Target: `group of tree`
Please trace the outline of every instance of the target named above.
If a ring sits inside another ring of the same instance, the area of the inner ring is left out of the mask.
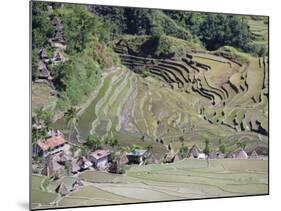
[[[266,46],[257,45],[252,41],[256,38],[251,31],[248,22],[247,16],[235,15],[219,14],[199,12],[182,11],[133,8],[127,8],[107,6],[98,6],[94,5],[89,7],[93,14],[102,17],[105,21],[113,23],[109,28],[113,38],[121,34],[146,35],[159,36],[164,34],[176,37],[182,39],[195,42],[199,41],[209,50],[215,50],[223,46],[227,45],[258,55],[265,55],[267,52]]]

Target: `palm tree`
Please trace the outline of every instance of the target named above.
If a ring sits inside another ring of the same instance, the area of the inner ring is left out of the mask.
[[[240,148],[244,150],[246,147],[246,143],[244,142],[238,141],[236,145]]]
[[[69,134],[69,138],[68,138],[70,142],[70,138],[72,133],[76,128],[76,126],[78,119],[78,109],[74,107],[72,107],[70,108],[65,112],[64,116],[66,120],[67,124],[67,126],[68,126],[70,130]]]
[[[74,107],[69,108],[65,113],[64,116],[66,120],[68,126],[73,126],[77,123],[78,119],[77,112],[78,114],[78,109]]]
[[[203,151],[205,154],[209,155],[211,151],[211,146],[210,148],[209,140],[205,140],[205,147]]]

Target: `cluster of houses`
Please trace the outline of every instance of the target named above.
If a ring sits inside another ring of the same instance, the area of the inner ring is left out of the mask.
[[[52,57],[49,57],[47,50],[45,48],[41,48],[39,52],[39,57],[40,59],[38,64],[39,76],[38,75],[39,81],[44,80],[51,81],[52,77],[48,67],[48,65],[53,64],[57,64],[61,62],[64,62],[66,59],[63,54],[63,52],[66,48],[66,42],[64,38],[63,29],[63,24],[61,20],[57,17],[52,18],[52,25],[54,29],[55,33],[54,37],[48,40],[52,47],[55,49]]]
[[[219,151],[215,152],[212,152],[207,155],[203,151],[199,149],[199,148],[195,143],[189,151],[188,156],[188,158],[201,159],[257,159],[260,157],[256,151],[257,150],[254,150],[250,152],[247,153],[244,149],[240,149],[240,150],[233,152],[223,153]]]
[[[147,150],[139,149],[133,150],[130,152],[121,154],[116,158],[112,159],[111,156],[112,152],[107,149],[98,149],[91,152],[86,156],[78,155],[74,155],[68,150],[71,146],[66,140],[63,133],[58,130],[50,130],[48,133],[48,137],[42,140],[38,140],[36,144],[34,144],[32,150],[33,154],[44,158],[43,167],[40,174],[51,177],[55,177],[57,173],[58,174],[65,174],[66,169],[70,172],[74,174],[89,169],[93,168],[99,170],[107,170],[114,173],[119,173],[120,166],[127,164],[143,164],[148,155]]]
[[[68,150],[71,146],[67,142],[63,133],[58,130],[50,130],[48,133],[48,137],[43,140],[38,140],[36,144],[33,147],[33,154],[44,158],[43,166],[40,174],[55,178],[56,174],[65,174],[66,169],[73,174],[89,169],[106,170],[113,173],[122,173],[120,167],[126,164],[136,164],[141,165],[149,160],[149,163],[159,163],[151,153],[144,149],[136,149],[129,152],[125,152],[120,154],[113,159],[111,155],[115,153],[107,149],[98,149],[91,152],[86,156],[78,155],[74,155]],[[229,159],[227,158],[236,159],[257,159],[261,158],[255,150],[248,153],[241,149],[235,152],[230,152],[225,154],[219,151],[205,154],[195,143],[188,152],[187,158],[192,159]],[[164,156],[163,163],[172,163],[179,159],[178,154],[170,151]]]

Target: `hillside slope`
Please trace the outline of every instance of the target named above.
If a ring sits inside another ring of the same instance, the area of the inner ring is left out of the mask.
[[[227,46],[212,53],[180,40],[175,41],[186,43],[175,49],[177,53],[167,58],[157,57],[160,46],[155,47],[155,51],[149,51],[149,56],[142,46],[154,39],[148,36],[144,37],[127,36],[124,38],[116,41],[114,48],[119,55],[122,63],[128,68],[118,69],[108,74],[103,80],[98,90],[98,95],[81,117],[78,126],[82,137],[86,137],[89,133],[96,134],[101,138],[109,136],[118,138],[122,144],[128,144],[132,141],[142,144],[141,139],[153,144],[156,151],[162,151],[169,146],[177,150],[180,145],[179,137],[183,136],[188,145],[196,143],[203,148],[205,140],[209,139],[215,149],[222,142],[226,143],[229,150],[234,150],[238,141],[246,142],[249,150],[258,147],[263,148],[263,152],[267,153],[268,129],[268,86],[267,79],[268,71],[267,58],[257,58],[238,52]],[[166,37],[162,38],[174,42],[174,38]]]

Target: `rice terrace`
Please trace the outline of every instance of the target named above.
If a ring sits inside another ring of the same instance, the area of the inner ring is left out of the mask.
[[[52,3],[32,1],[32,120],[31,209],[36,209],[166,201],[220,197],[259,195],[268,194],[268,144],[269,140],[268,117],[269,84],[268,29],[269,18],[264,16],[219,14],[199,12],[152,9],[61,3]]]

